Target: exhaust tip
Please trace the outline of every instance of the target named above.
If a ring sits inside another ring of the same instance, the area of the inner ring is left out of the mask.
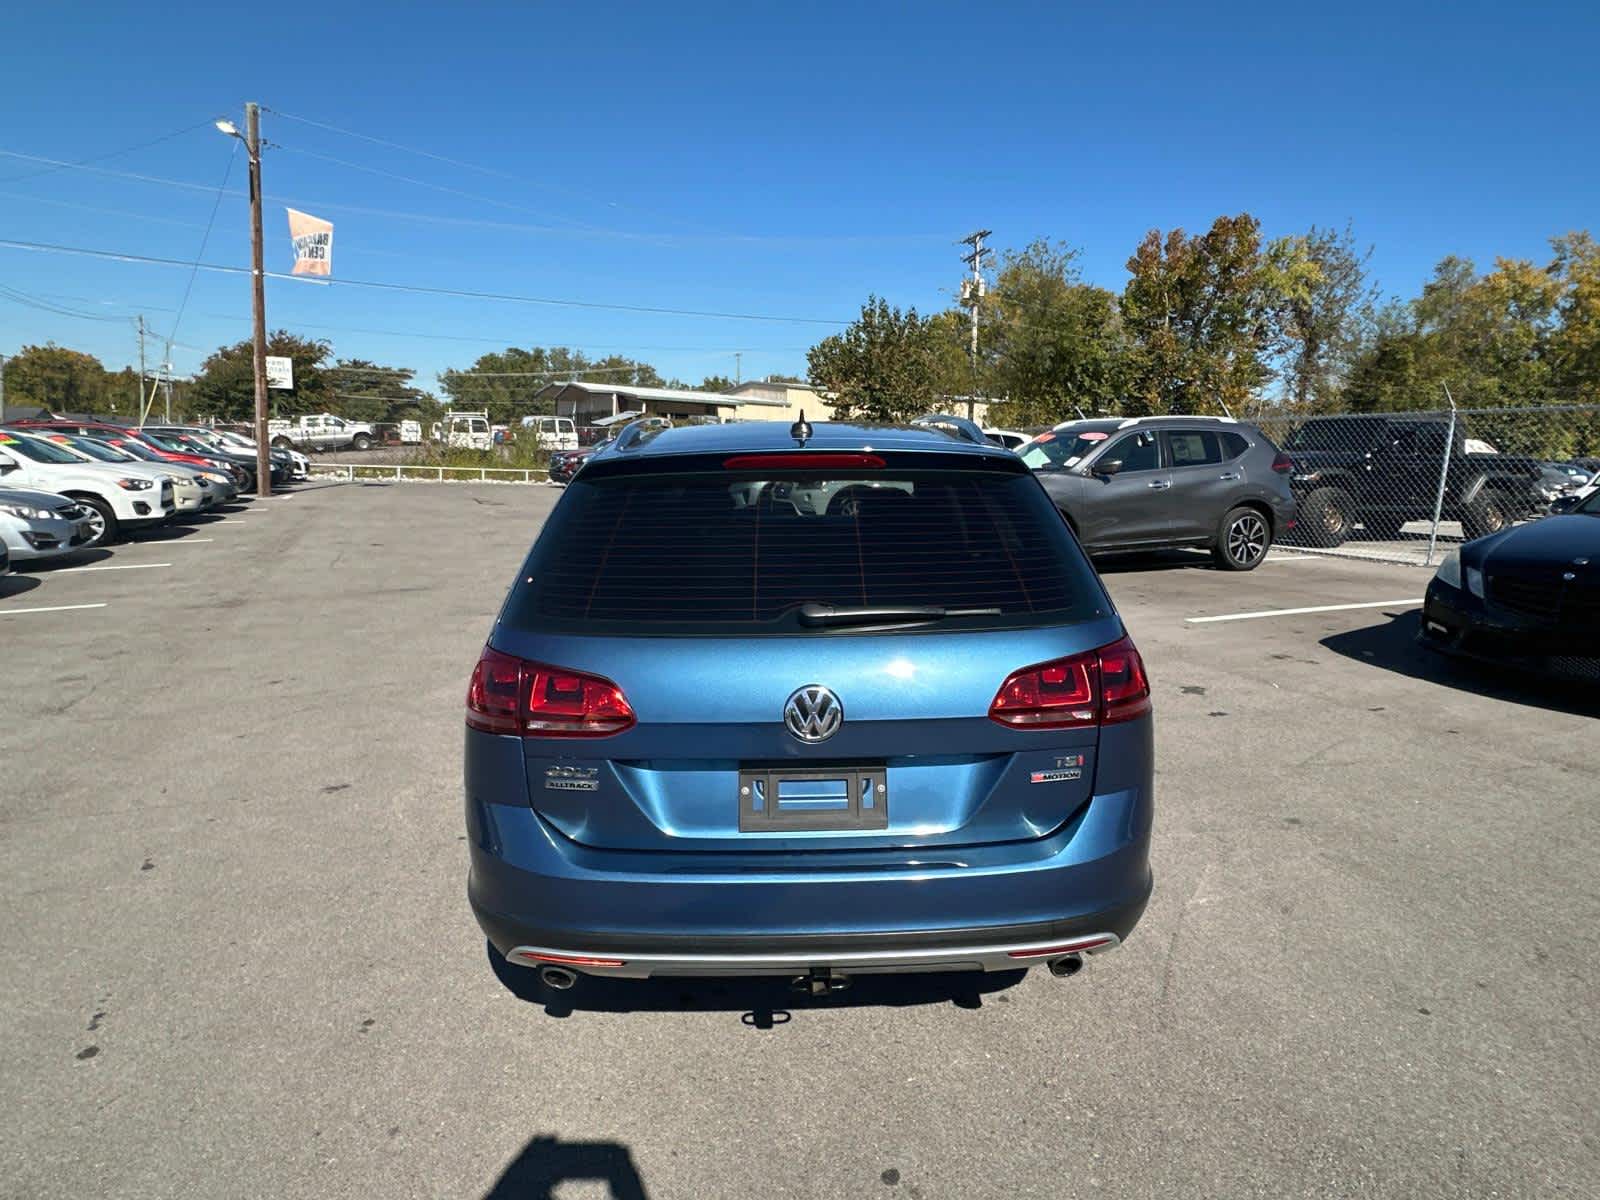
[[[553,966],[545,966],[540,971],[540,979],[547,986],[553,989],[562,991],[571,989],[577,981],[576,973],[566,968]]]
[[[1083,969],[1085,964],[1082,955],[1074,953],[1050,960],[1048,966],[1051,974],[1059,978],[1065,978],[1073,976]]]

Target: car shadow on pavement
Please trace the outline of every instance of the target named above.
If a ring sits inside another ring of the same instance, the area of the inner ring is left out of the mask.
[[[31,574],[48,574],[52,572],[93,565],[114,557],[110,549],[95,548],[70,551],[55,558],[41,561],[18,564],[19,568],[25,569]]]
[[[559,1186],[569,1181],[604,1182],[609,1197],[615,1200],[647,1200],[648,1194],[627,1146],[617,1142],[566,1142],[552,1135],[540,1135],[531,1139],[492,1187],[484,1195],[483,1200],[553,1200]]]
[[[1124,552],[1092,557],[1093,565],[1102,576],[1128,572],[1143,572],[1167,570],[1198,569],[1214,571],[1218,569],[1209,552],[1202,550],[1172,550]]]
[[[1552,675],[1500,664],[1443,655],[1417,643],[1421,611],[1413,610],[1394,616],[1384,623],[1322,638],[1321,645],[1347,658],[1420,680],[1526,706],[1579,715],[1600,717],[1600,672],[1588,678]]]
[[[490,944],[486,946],[490,965],[500,983],[521,1000],[542,1007],[546,1016],[565,1019],[576,1011],[620,1013],[643,1012],[737,1012],[744,1026],[765,1030],[791,1022],[796,1012],[868,1007],[904,1007],[947,1003],[966,1010],[982,1008],[984,996],[1000,993],[1020,983],[1026,971],[862,975],[854,978],[848,988],[818,997],[795,991],[784,977],[676,977],[669,979],[611,979],[581,976],[573,988],[558,991],[542,983],[535,970],[508,963]]]
[[[14,574],[9,576],[0,576],[0,602],[18,597],[40,586],[41,580],[26,575]]]
[[[211,513],[227,510],[213,509],[204,514],[184,515],[178,517],[170,524],[133,532],[128,535],[128,540],[133,543],[155,543],[175,541],[192,536],[204,524],[209,524],[214,518]]]

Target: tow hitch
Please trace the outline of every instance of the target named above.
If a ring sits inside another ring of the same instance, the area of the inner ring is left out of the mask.
[[[852,980],[848,975],[840,974],[825,966],[811,967],[808,974],[794,977],[790,984],[792,990],[815,997],[825,996],[830,993],[842,991],[850,987]]]

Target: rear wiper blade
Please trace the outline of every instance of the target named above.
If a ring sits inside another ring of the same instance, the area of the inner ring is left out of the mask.
[[[936,621],[949,617],[999,614],[1000,608],[951,608],[927,605],[873,605],[845,606],[808,602],[799,608],[799,620],[803,625],[814,627],[928,621]]]

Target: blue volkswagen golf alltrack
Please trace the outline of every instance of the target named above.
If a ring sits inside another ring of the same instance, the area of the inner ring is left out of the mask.
[[[495,952],[558,989],[589,976],[787,975],[821,993],[868,972],[1016,970],[1043,962],[1063,976],[1127,938],[1151,894],[1152,714],[1146,670],[1101,582],[1049,498],[1017,455],[984,442],[971,423],[941,417],[937,426],[757,423],[671,428],[636,423],[584,465],[547,520],[502,608],[468,685],[464,772],[472,907]]]

